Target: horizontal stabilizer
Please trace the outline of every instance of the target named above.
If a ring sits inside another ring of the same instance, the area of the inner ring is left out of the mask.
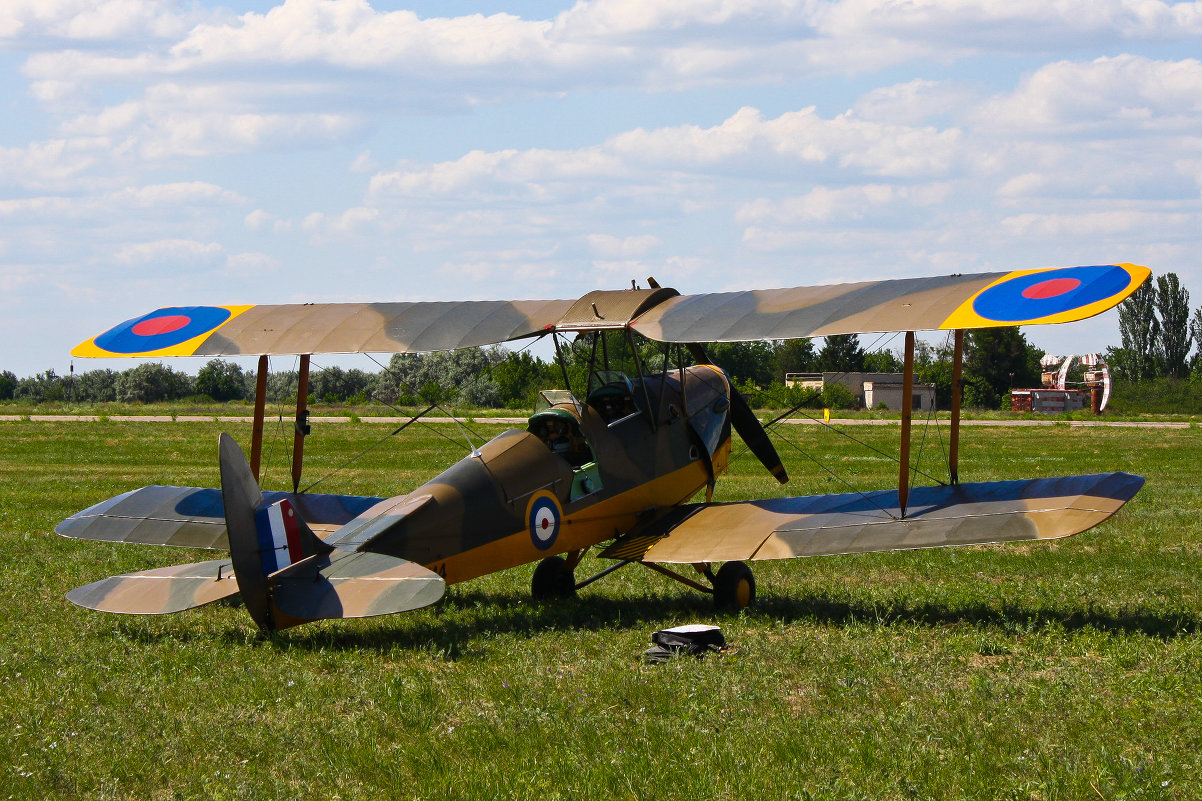
[[[225,514],[220,490],[193,487],[149,486],[113,497],[72,515],[55,528],[56,533],[68,538],[215,549],[228,549]],[[263,492],[263,499],[270,505],[288,498],[301,516],[318,535],[325,535],[350,521],[382,500],[374,497],[280,492]]]
[[[901,515],[896,491],[799,497],[694,506],[695,512],[673,527],[667,536],[652,545],[642,558],[647,562],[682,563],[757,560],[1053,539],[1074,535],[1101,523],[1121,508],[1143,486],[1144,478],[1126,473],[1105,474],[912,488],[905,518]]]
[[[238,588],[230,560],[224,559],[154,569],[111,577],[75,589],[66,594],[67,599],[76,605],[99,611],[127,614],[163,614],[177,612],[207,604],[237,594]]]
[[[415,563],[378,553],[334,551],[308,558],[268,577],[276,610],[298,619],[328,619],[366,617],[394,613],[428,606],[442,598],[446,585],[439,575]]]

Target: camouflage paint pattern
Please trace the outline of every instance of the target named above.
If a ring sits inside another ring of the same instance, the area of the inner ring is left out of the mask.
[[[225,514],[220,490],[191,487],[149,486],[116,496],[72,515],[55,527],[55,533],[65,537],[100,541],[163,545],[210,549],[228,549]],[[315,532],[329,534],[385,499],[370,497],[268,491],[262,493],[263,501],[270,504],[287,499],[293,503],[302,517]]]
[[[906,518],[901,518],[896,491],[786,498],[694,506],[694,512],[645,552],[646,561],[686,563],[737,560],[757,560],[1051,539],[1071,536],[1099,524],[1120,509],[1143,485],[1144,478],[1124,473],[1106,474],[912,488]]]
[[[651,340],[685,343],[791,338],[887,331],[910,331],[1061,322],[1084,319],[1117,305],[1150,276],[1147,267],[1123,264],[918,278],[682,296],[674,289],[595,291],[575,300],[340,303],[165,308],[124,322],[78,345],[71,355],[85,357],[202,355],[207,356],[374,352],[425,352],[486,345],[550,333],[618,329],[628,325]],[[995,296],[1010,284],[1025,289],[1005,305],[1021,309],[1030,306],[1029,314],[999,319],[978,303],[988,292]]]
[[[577,420],[590,447],[600,485],[594,492],[573,500],[570,495],[574,470],[535,435],[522,431],[506,431],[407,496],[381,503],[328,540],[337,548],[353,548],[391,555],[427,566],[451,584],[560,553],[583,549],[615,537],[693,496],[711,480],[711,461],[724,469],[729,452],[727,405],[714,409],[713,399],[725,398],[730,386],[722,373],[707,365],[647,378],[647,396],[636,383],[632,398],[639,412],[611,425],[591,405],[566,403],[556,405]],[[551,544],[536,543],[528,521],[531,501],[544,493],[557,509],[560,529]],[[719,431],[709,460],[698,429]],[[646,397],[650,397],[654,408],[647,408]]]
[[[176,612],[203,605],[237,594],[239,590],[233,572],[231,559],[223,559],[154,569],[110,577],[72,590],[67,595],[68,600],[80,606],[99,611],[133,614],[162,614]]]

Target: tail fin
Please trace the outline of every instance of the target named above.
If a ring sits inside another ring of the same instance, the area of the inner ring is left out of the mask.
[[[222,492],[231,559],[239,590],[247,610],[260,629],[267,632],[274,628],[270,608],[267,575],[263,568],[264,560],[258,534],[257,513],[263,499],[256,480],[242,451],[232,437],[222,432],[219,438],[219,460]]]
[[[432,604],[442,596],[445,584],[439,575],[411,562],[384,554],[336,550],[314,534],[288,498],[266,506],[244,455],[232,437],[223,433],[219,442],[222,489],[231,558],[239,591],[252,618],[264,633],[316,619],[363,617],[404,611]]]

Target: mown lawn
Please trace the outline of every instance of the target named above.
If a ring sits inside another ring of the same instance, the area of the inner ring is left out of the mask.
[[[0,422],[0,625],[1,798],[811,799],[1191,799],[1202,797],[1202,545],[1199,429],[969,428],[962,452],[963,481],[1123,469],[1147,476],[1147,486],[1117,517],[1091,532],[1055,544],[865,555],[756,564],[760,604],[742,614],[716,618],[707,598],[634,566],[618,572],[566,604],[537,606],[528,601],[530,566],[454,587],[437,607],[385,618],[311,624],[263,641],[242,609],[223,605],[160,618],[107,616],[75,608],[62,598],[69,588],[123,571],[211,557],[205,552],[72,541],[53,536],[52,527],[66,515],[116,493],[151,483],[216,486],[216,423],[135,424],[109,420],[95,423]],[[748,455],[738,459],[718,499],[878,488],[894,482],[896,465],[870,448],[808,427],[789,427],[779,448],[795,481],[779,489]],[[465,452],[457,427],[412,428],[321,483],[320,491],[388,495],[408,490]],[[727,656],[649,666],[639,660],[652,630],[716,619],[737,650]],[[385,425],[317,426],[308,444],[307,478],[316,479],[388,432]],[[850,431],[880,450],[895,451],[896,427]],[[267,484],[284,485],[286,442],[275,441]],[[922,468],[940,476],[938,437],[930,432],[923,451]],[[486,436],[500,428],[472,424]]]

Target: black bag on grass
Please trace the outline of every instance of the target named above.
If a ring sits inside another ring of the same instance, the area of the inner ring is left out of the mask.
[[[714,625],[692,624],[657,631],[653,633],[651,639],[654,646],[644,651],[644,658],[650,663],[663,663],[675,655],[692,655],[699,658],[712,651],[722,653],[726,647],[726,642],[720,628]]]

